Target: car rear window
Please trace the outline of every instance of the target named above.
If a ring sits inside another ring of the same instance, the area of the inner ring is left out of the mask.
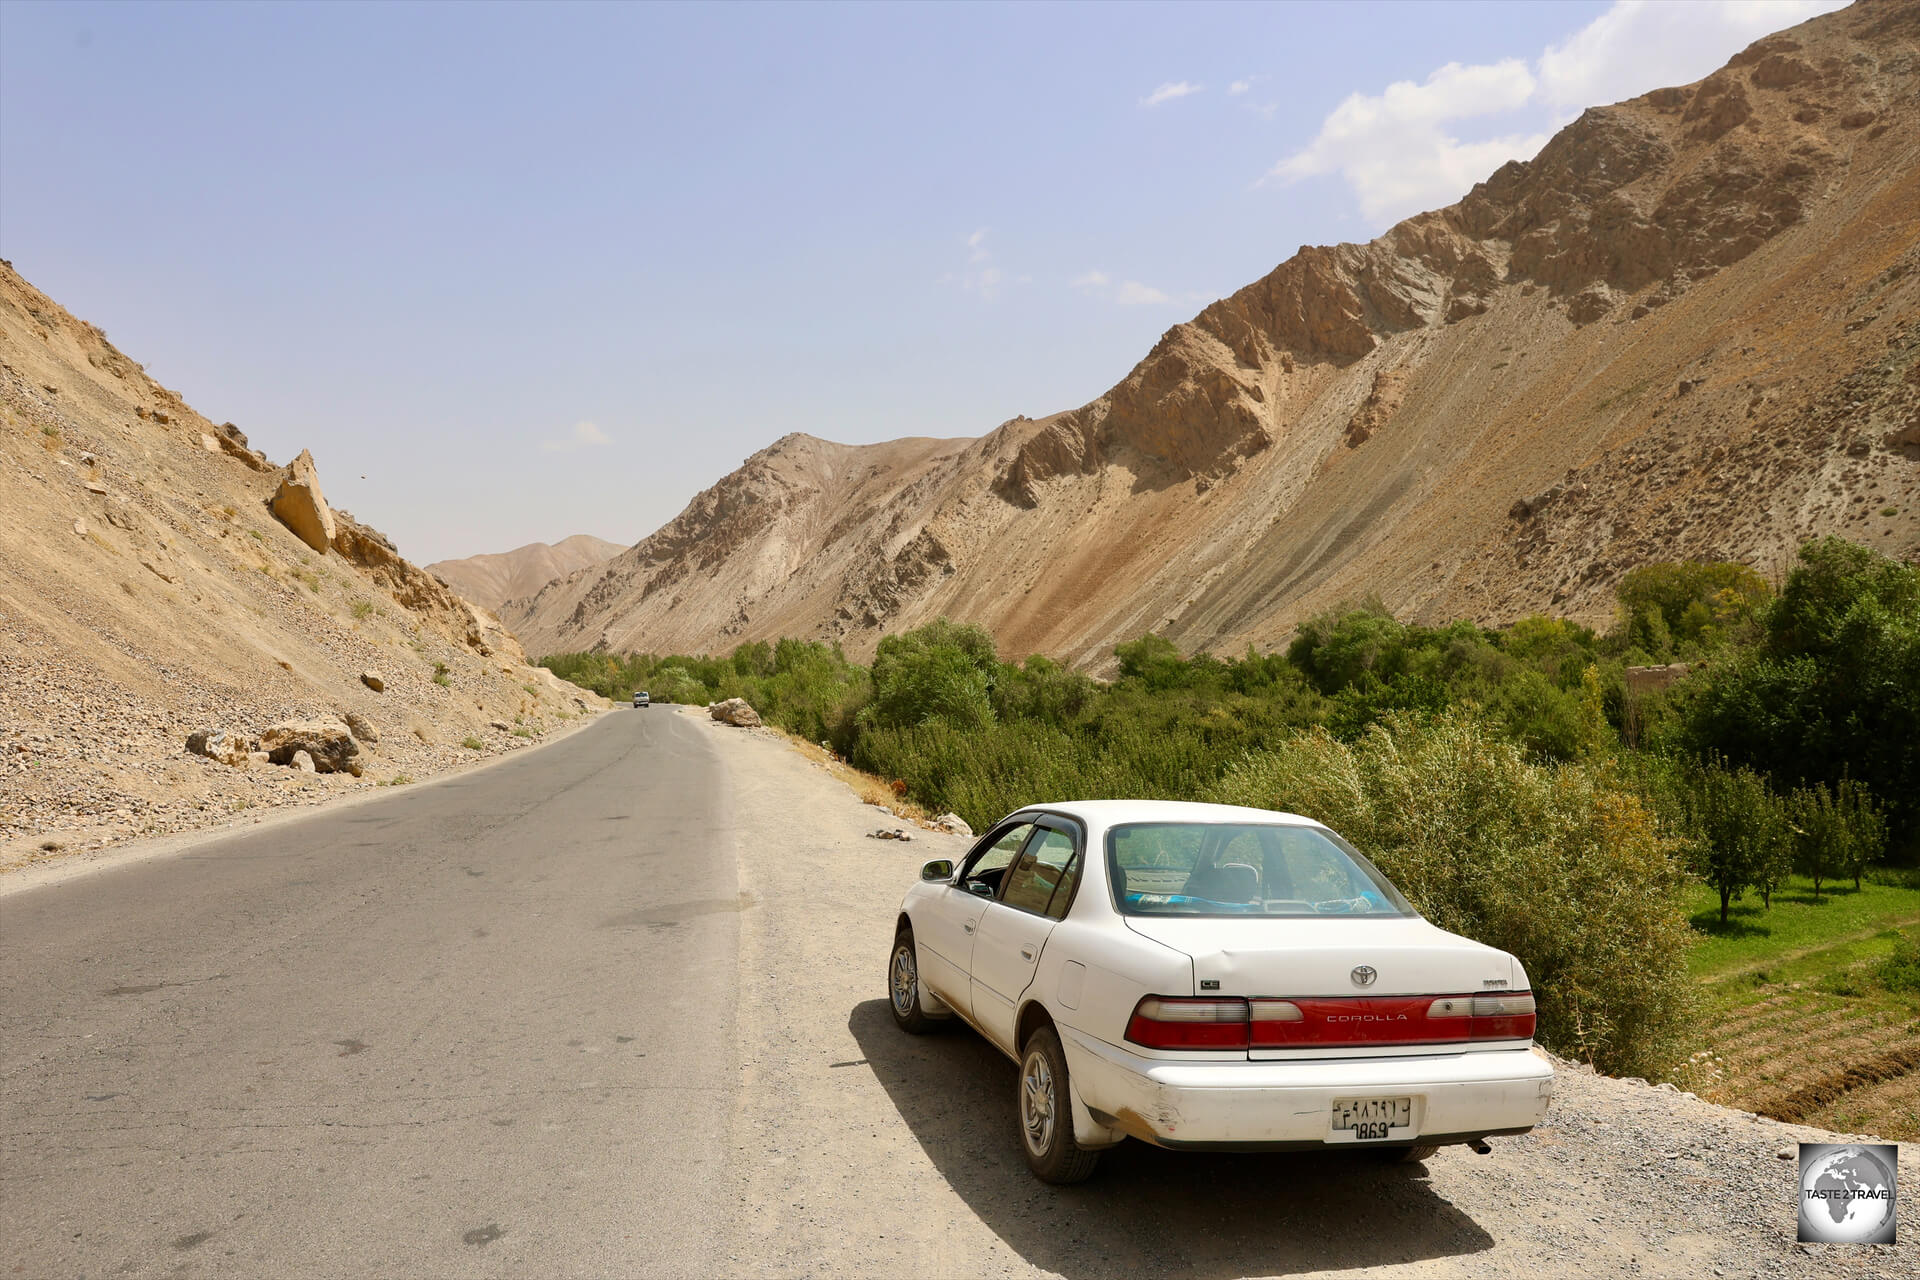
[[[1281,824],[1137,823],[1114,827],[1107,833],[1107,853],[1116,906],[1129,915],[1243,915],[1306,916],[1334,914],[1403,916],[1417,914],[1387,878],[1341,838],[1322,828]]]

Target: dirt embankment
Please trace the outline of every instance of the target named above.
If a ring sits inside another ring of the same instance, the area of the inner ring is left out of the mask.
[[[1899,1246],[1841,1247],[1795,1243],[1796,1143],[1844,1141],[1843,1135],[1764,1119],[1671,1089],[1606,1077],[1561,1061],[1548,1121],[1524,1138],[1496,1140],[1488,1158],[1450,1147],[1420,1166],[1384,1167],[1343,1155],[1238,1156],[1175,1154],[1128,1142],[1108,1154],[1093,1181],[1067,1190],[1045,1187],[1027,1173],[1015,1134],[1015,1067],[968,1030],[915,1039],[896,1032],[884,1004],[884,967],[899,898],[924,859],[955,856],[967,841],[920,830],[909,844],[865,838],[872,830],[900,826],[770,731],[722,727],[702,718],[733,779],[741,892],[738,1029],[744,1076],[732,1122],[733,1182],[720,1194],[742,1205],[725,1258],[759,1275],[874,1275],[1127,1277],[1173,1275],[1215,1278],[1305,1274],[1434,1277],[1646,1276],[1651,1277],[1920,1276],[1920,1196],[1902,1197]],[[1902,1181],[1920,1177],[1920,1164],[1903,1157]]]
[[[0,870],[102,848],[130,838],[243,820],[253,812],[411,780],[533,741],[606,704],[532,666],[499,622],[405,560],[381,534],[341,511],[289,523],[271,509],[284,481],[319,491],[251,449],[239,428],[207,420],[86,325],[0,263],[0,734]],[[227,729],[240,743],[289,720],[351,725],[358,772],[307,773],[233,751],[231,765],[186,750],[194,731]]]

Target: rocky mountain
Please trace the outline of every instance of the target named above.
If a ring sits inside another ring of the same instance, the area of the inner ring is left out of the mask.
[[[468,600],[497,612],[507,600],[534,594],[549,582],[606,561],[626,549],[619,544],[581,533],[551,545],[539,541],[507,552],[438,561],[424,567]]]
[[[1043,652],[1098,667],[1116,642],[1156,629],[1190,650],[1274,646],[1311,611],[1373,595],[1405,617],[1501,622],[1542,608],[1604,623],[1617,577],[1647,559],[1735,557],[1777,570],[1803,537],[1836,531],[1901,556],[1920,552],[1920,2],[1868,0],[1757,42],[1703,81],[1584,112],[1530,161],[1507,164],[1453,206],[1407,219],[1371,243],[1305,248],[1263,278],[1173,328],[1117,386],[1077,410],[1004,423],[980,439],[846,446],[789,435],[701,494],[670,524],[601,567],[577,572],[503,613],[530,649],[711,650],[783,634],[838,638],[860,656],[884,633],[944,614],[988,624],[1007,653]]]
[[[150,378],[93,326],[80,322],[0,262],[0,868],[139,834],[194,826],[427,773],[532,739],[601,701],[528,665],[519,644],[498,622],[404,559],[382,534],[327,503],[310,453],[276,468],[231,424],[215,425]]]

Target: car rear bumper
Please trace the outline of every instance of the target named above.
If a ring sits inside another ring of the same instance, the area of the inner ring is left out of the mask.
[[[1383,1146],[1464,1142],[1483,1136],[1526,1132],[1544,1118],[1551,1098],[1553,1073],[1550,1063],[1530,1050],[1516,1049],[1347,1059],[1194,1061],[1147,1058],[1065,1028],[1063,1042],[1074,1087],[1098,1123],[1161,1146],[1221,1149],[1270,1149],[1350,1145]],[[1331,1126],[1334,1100],[1410,1097],[1412,1123],[1382,1139],[1363,1142]]]

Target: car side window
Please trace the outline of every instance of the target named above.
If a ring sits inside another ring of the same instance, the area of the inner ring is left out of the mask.
[[[997,895],[1003,878],[1034,828],[1033,823],[1021,823],[1009,829],[970,862],[961,878],[960,888],[982,897],[993,897]]]
[[[1022,856],[1007,874],[1001,900],[1006,905],[1040,915],[1049,914],[1049,905],[1064,882],[1074,858],[1074,841],[1065,833],[1043,827]]]

